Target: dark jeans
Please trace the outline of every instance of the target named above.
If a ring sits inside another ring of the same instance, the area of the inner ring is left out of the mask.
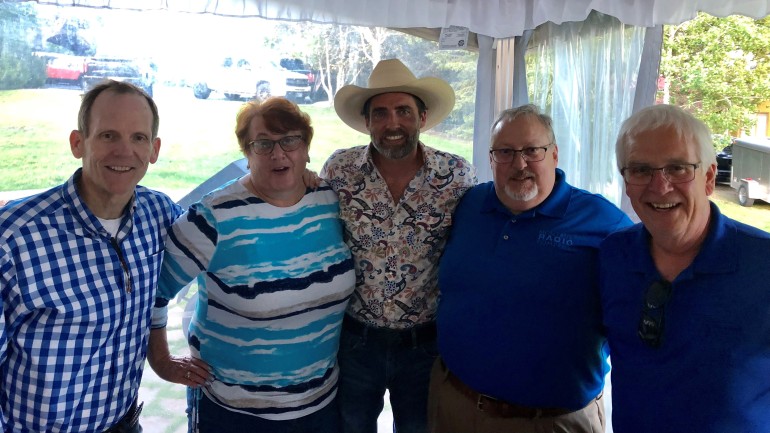
[[[338,395],[344,433],[377,433],[377,418],[383,409],[385,389],[389,390],[394,419],[394,431],[401,433],[427,433],[427,399],[431,368],[437,356],[437,346],[435,335],[430,338],[404,338],[404,332],[369,328],[370,332],[352,331],[343,325],[338,360],[341,369]]]
[[[269,420],[255,416],[234,412],[220,406],[209,399],[204,393],[188,388],[188,431],[204,433],[248,433],[252,432],[267,433],[339,433],[341,429],[339,417],[339,408],[336,399],[321,410],[297,419],[279,421]],[[200,396],[198,402],[198,420],[197,431],[194,427],[194,422],[191,415],[192,404],[195,403],[196,395]]]

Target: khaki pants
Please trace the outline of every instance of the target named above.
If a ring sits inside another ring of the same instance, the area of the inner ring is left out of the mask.
[[[428,421],[430,433],[603,433],[605,429],[604,402],[602,396],[592,401],[582,409],[565,415],[530,419],[524,418],[505,418],[493,417],[477,408],[476,402],[460,392],[447,380],[448,372],[439,358],[432,368],[428,405]]]

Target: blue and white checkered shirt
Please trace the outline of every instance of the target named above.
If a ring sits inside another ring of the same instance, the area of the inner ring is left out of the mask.
[[[65,184],[35,196],[11,203],[0,211],[0,344],[0,430],[8,432],[100,432],[110,427],[124,415],[137,395],[145,361],[151,313],[168,229],[182,211],[168,196],[138,186],[115,239],[106,231],[77,194],[75,185],[80,175],[79,169]]]

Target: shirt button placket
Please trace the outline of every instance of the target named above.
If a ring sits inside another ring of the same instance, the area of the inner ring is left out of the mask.
[[[503,240],[509,240],[509,238],[510,238],[508,234],[504,234],[503,236]],[[511,224],[516,223],[517,220],[515,219],[511,219]]]

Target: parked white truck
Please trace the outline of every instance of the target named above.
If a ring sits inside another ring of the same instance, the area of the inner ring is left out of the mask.
[[[199,99],[207,99],[213,91],[219,93],[228,99],[251,99],[255,98],[264,99],[270,96],[284,96],[294,101],[303,102],[310,95],[311,89],[307,76],[302,74],[289,71],[268,59],[258,59],[250,60],[245,58],[225,57],[218,65],[199,71],[200,75],[193,84],[193,92],[195,97]]]

